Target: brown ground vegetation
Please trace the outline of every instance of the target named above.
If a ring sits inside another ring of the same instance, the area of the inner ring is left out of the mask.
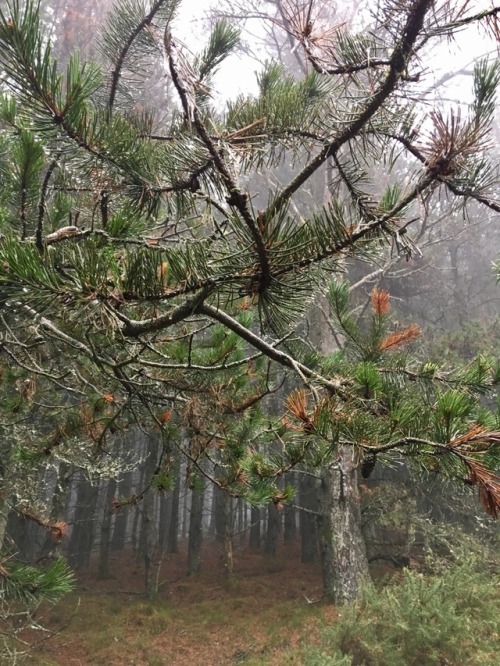
[[[45,621],[51,630],[68,625],[44,644],[30,661],[41,666],[126,666],[207,666],[241,664],[248,665],[267,664],[274,666],[299,663],[292,654],[303,639],[312,640],[323,621],[332,621],[337,613],[335,608],[316,603],[322,594],[319,564],[300,564],[300,554],[296,547],[283,546],[275,558],[235,548],[235,574],[225,575],[220,545],[209,543],[204,547],[202,571],[198,576],[186,577],[186,554],[183,549],[177,555],[166,554],[156,567],[160,590],[157,599],[148,602],[142,595],[143,577],[142,567],[129,552],[113,554],[110,579],[98,580],[96,566],[79,574],[77,589],[57,606],[45,611]]]

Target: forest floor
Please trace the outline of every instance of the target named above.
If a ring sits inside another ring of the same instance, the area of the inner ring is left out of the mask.
[[[159,585],[159,596],[153,601],[145,601],[143,594],[143,570],[130,553],[115,553],[112,557],[110,578],[99,580],[95,567],[78,574],[77,589],[55,607],[46,609],[40,622],[55,633],[28,661],[39,666],[82,666],[91,665],[114,666],[213,666],[222,665],[268,666],[299,665],[303,662],[298,655],[303,640],[314,641],[322,626],[335,621],[339,610],[317,602],[321,596],[321,578],[318,564],[300,564],[300,553],[297,547],[285,547],[273,558],[235,547],[233,575],[226,576],[220,546],[210,542],[204,549],[201,574],[186,577],[186,552],[182,548],[177,555],[167,554],[156,568]]]

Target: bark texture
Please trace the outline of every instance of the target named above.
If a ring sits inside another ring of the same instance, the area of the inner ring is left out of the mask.
[[[192,490],[191,501],[191,509],[189,526],[188,545],[188,576],[199,573],[201,565],[201,553],[203,537],[202,529],[205,486],[204,479],[200,473],[196,479],[196,483]]]
[[[352,448],[339,446],[337,461],[322,471],[320,490],[320,514],[318,522],[324,597],[338,605],[351,603],[359,597],[362,586],[369,576],[365,545],[360,525],[360,512],[356,470],[352,458]]]

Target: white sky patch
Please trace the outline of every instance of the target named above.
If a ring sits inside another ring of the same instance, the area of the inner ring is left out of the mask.
[[[213,80],[214,96],[221,100],[234,99],[240,94],[256,93],[257,89],[256,78],[256,73],[259,69],[257,63],[249,57],[239,53],[235,53],[227,58],[222,64]],[[174,29],[175,33],[193,53],[199,52],[204,48],[209,36],[207,17],[209,9],[217,4],[214,0],[197,0],[193,2],[188,0],[181,5]]]

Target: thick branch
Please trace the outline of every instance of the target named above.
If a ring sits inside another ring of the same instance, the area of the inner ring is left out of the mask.
[[[115,316],[123,322],[122,333],[125,337],[137,337],[145,333],[149,333],[162,330],[181,322],[190,316],[201,312],[201,307],[204,299],[209,295],[211,288],[207,286],[194,296],[164,315],[146,320],[130,320],[118,311],[112,310]]]
[[[291,356],[284,352],[275,348],[272,343],[268,343],[238,322],[238,321],[216,307],[204,303],[197,308],[197,313],[204,315],[219,322],[235,333],[241,338],[260,351],[267,357],[283,366],[291,369],[298,373],[303,378],[311,379],[322,385],[333,393],[338,394],[341,389],[341,382],[327,379],[296,360]]]

